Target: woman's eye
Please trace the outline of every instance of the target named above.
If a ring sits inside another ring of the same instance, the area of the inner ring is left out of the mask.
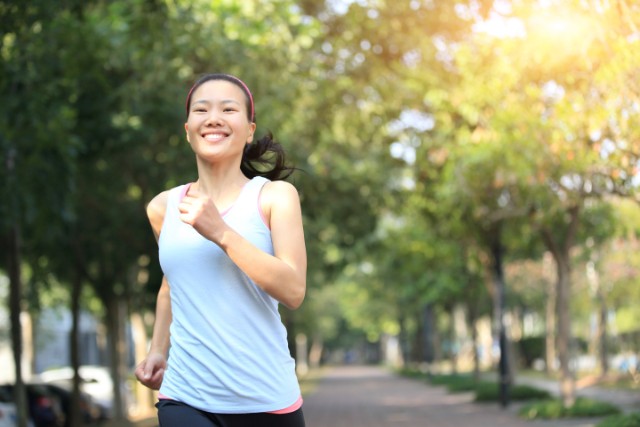
[[[232,112],[237,111],[233,108],[226,108],[222,111],[227,112]]]

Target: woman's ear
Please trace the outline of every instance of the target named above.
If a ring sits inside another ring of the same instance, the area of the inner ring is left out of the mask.
[[[190,142],[188,129],[188,125],[189,124],[185,123],[184,128],[185,128],[186,138],[188,142]]]
[[[251,123],[250,125],[249,134],[247,140],[247,144],[249,144],[253,141],[253,137],[256,129],[256,125],[255,123]]]

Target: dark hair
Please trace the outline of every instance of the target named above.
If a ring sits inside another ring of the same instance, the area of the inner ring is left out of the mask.
[[[241,164],[241,170],[246,177],[251,178],[258,176],[262,176],[272,180],[284,180],[292,174],[295,168],[286,164],[285,157],[285,153],[283,147],[279,143],[275,141],[271,132],[269,132],[264,136],[254,141],[246,147],[243,153]],[[256,121],[253,97],[247,85],[240,79],[234,76],[223,73],[215,73],[202,75],[193,85],[188,93],[186,103],[186,112],[188,117],[192,94],[199,87],[206,82],[216,80],[223,80],[232,83],[241,89],[245,95],[246,102],[247,116],[249,121],[255,123]]]

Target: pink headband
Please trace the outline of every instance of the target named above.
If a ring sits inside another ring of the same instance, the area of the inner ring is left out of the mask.
[[[248,98],[250,102],[250,117],[252,122],[255,122],[255,110],[253,97],[251,92],[246,84],[240,79],[232,75],[226,74],[215,74],[206,76],[195,83],[191,88],[188,93],[186,103],[187,115],[189,111],[189,104],[193,91],[198,87],[207,81],[212,80],[223,80],[232,81],[241,86]]]

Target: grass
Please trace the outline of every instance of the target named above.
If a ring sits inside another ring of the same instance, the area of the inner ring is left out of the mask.
[[[632,390],[636,390],[640,389],[640,382],[636,379],[630,375],[619,375],[615,376],[611,376],[607,377],[598,385],[604,388],[611,389]]]
[[[632,390],[638,390],[640,387],[640,378],[629,373],[612,372],[604,376],[596,371],[577,371],[577,384],[583,384],[591,386],[596,386],[609,389]],[[525,377],[551,380],[556,381],[560,379],[559,373],[547,373],[540,371],[529,369],[517,371],[519,375]]]
[[[416,379],[426,379],[428,376],[428,374],[418,369],[406,367],[399,369],[395,372],[399,375],[409,378]]]
[[[426,379],[431,385],[445,386],[450,393],[475,392],[476,394],[475,400],[479,402],[490,402],[500,400],[498,382],[489,381],[475,380],[471,374],[447,374],[429,375],[416,370],[405,369],[400,372],[400,374],[410,378],[419,379]],[[547,391],[526,385],[514,385],[509,388],[509,399],[515,401],[519,401],[548,399],[552,396]]]
[[[622,415],[623,414],[611,416],[606,418],[596,425],[596,427],[640,427],[640,412],[639,412]]]
[[[509,387],[509,400],[514,401],[536,400],[523,406],[519,412],[520,416],[527,419],[547,419],[594,417],[607,417],[596,427],[640,427],[640,413],[622,415],[620,409],[615,405],[605,402],[579,397],[571,407],[565,409],[560,399],[552,398],[549,392],[529,385],[520,384]],[[484,380],[475,381],[472,374],[444,374],[430,375],[425,372],[415,369],[404,369],[398,373],[410,378],[425,380],[432,384],[446,387],[451,393],[472,391],[476,393],[476,402],[492,402],[500,400],[498,382]],[[543,373],[533,371],[524,373],[525,376],[550,379]],[[623,377],[613,382],[621,388],[627,388]]]
[[[448,375],[433,375],[427,378],[429,382],[434,385],[441,385],[446,387],[449,391],[453,393],[471,391],[475,390],[476,382],[472,376],[468,375],[454,374]]]
[[[519,414],[523,418],[531,420],[536,419],[552,419],[582,417],[594,417],[616,415],[620,413],[620,409],[612,404],[591,399],[579,397],[571,407],[564,407],[560,399],[555,399],[542,401],[526,405],[520,409]]]
[[[524,385],[512,385],[508,391],[509,399],[513,401],[542,400],[551,398],[551,394],[547,391],[532,386]],[[476,402],[491,402],[498,401],[500,398],[498,383],[492,382],[482,382],[484,383],[479,383],[476,389]]]
[[[430,374],[416,369],[408,368],[404,368],[398,371],[398,374],[408,378],[421,380],[425,380],[433,385],[445,386],[450,392],[458,392],[471,391],[475,390],[476,382],[470,374]]]
[[[450,393],[469,392],[476,392],[475,400],[478,402],[492,402],[500,399],[498,382],[489,381],[477,381],[470,375],[455,375],[435,375],[429,378],[429,382],[435,385],[444,385]],[[547,399],[551,397],[550,393],[532,386],[524,385],[514,385],[509,388],[509,399],[515,401],[519,401]]]

